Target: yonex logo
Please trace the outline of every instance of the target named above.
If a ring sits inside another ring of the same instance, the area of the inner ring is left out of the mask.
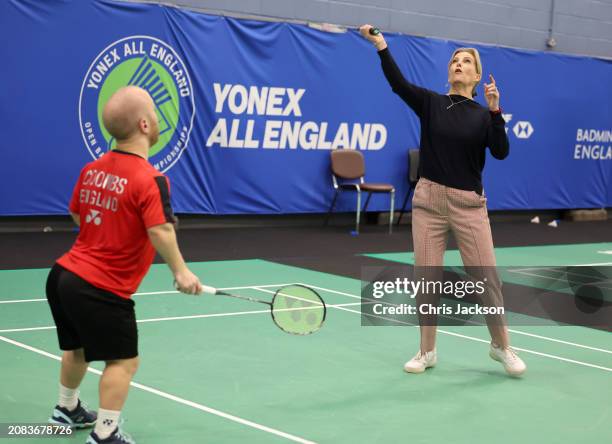
[[[102,213],[100,211],[91,209],[89,214],[87,215],[85,219],[86,223],[88,223],[92,222],[92,220],[95,225],[100,225],[102,221],[100,213]]]
[[[513,131],[516,137],[520,139],[527,139],[534,133],[534,129],[531,123],[527,121],[519,121],[513,126]]]
[[[83,80],[79,102],[79,118],[83,139],[88,150],[95,160],[116,146],[116,142],[103,126],[101,119],[102,109],[112,94],[119,88],[130,85],[138,86],[148,91],[154,102],[159,122],[160,135],[158,141],[149,151],[149,160],[157,170],[165,172],[177,162],[188,145],[195,114],[195,106],[193,89],[189,73],[179,54],[170,46],[163,41],[149,36],[131,36],[116,41],[104,48],[92,62]]]

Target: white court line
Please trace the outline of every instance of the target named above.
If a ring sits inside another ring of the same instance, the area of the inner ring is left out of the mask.
[[[561,343],[572,346],[610,354],[612,354],[611,350],[602,349],[571,342],[534,334],[512,329],[509,329],[510,332],[521,335],[533,337],[540,339]],[[342,295],[357,299],[361,299],[362,297],[347,293],[307,284],[301,282],[301,285],[308,286],[312,288]],[[479,339],[454,333],[439,329],[438,331],[451,335],[458,336],[480,341],[489,342],[489,341]],[[543,356],[551,357],[555,355],[549,355],[534,351],[514,347],[512,348]],[[580,363],[579,361],[575,361],[560,357],[556,357],[554,359],[559,359],[569,362]],[[337,306],[336,308],[346,311],[349,311],[361,314],[362,313]],[[593,364],[583,363],[584,365],[599,368],[599,366],[594,366]],[[388,320],[392,320],[392,318],[380,317],[383,319]],[[407,325],[413,325],[399,321],[398,321]],[[612,369],[608,369],[604,367],[602,368],[611,371]]]
[[[512,329],[509,329],[510,332],[521,335],[533,337],[553,342],[562,343],[566,345],[570,345],[575,347],[582,348],[605,353],[612,354],[612,350],[608,350],[561,340],[545,336],[534,334]],[[315,289],[326,291],[330,293],[338,294],[357,299],[361,299],[362,297],[351,294],[322,287],[301,283],[301,285]],[[337,305],[328,305],[328,307],[339,308],[349,306],[348,304],[341,304]],[[260,288],[252,287],[255,289],[264,292],[273,294],[274,292]]]
[[[269,310],[256,310],[252,311],[235,312],[225,313],[219,313],[198,315],[178,316],[173,317],[157,318],[151,318],[147,319],[137,320],[137,323],[158,322],[165,321],[180,320],[193,319],[208,318],[230,316],[235,316],[251,314],[269,313]]]
[[[262,313],[268,313],[270,310],[259,310],[257,311],[233,312],[229,313],[209,314],[174,317],[144,319],[136,321],[140,323],[176,320],[193,319],[213,317],[231,316],[240,315]],[[540,339],[572,346],[576,347],[605,353],[612,354],[612,350],[608,350],[549,337],[525,332],[509,328],[509,332],[520,335],[534,337]],[[21,328],[0,330],[0,333],[6,333],[30,331],[45,330],[55,329],[55,326],[47,326],[45,327]],[[338,294],[357,299],[362,299],[355,295],[322,287],[315,286],[301,283],[301,285],[328,292]],[[274,295],[275,291],[265,290],[264,287],[272,287],[277,285],[269,285],[263,286],[259,286],[226,288],[222,290],[251,288]],[[357,305],[360,303],[352,304],[326,305],[329,307],[334,308],[346,307],[352,305]]]
[[[225,313],[159,318],[144,319],[136,321],[140,323],[165,321],[230,316],[263,313],[268,313],[270,310],[259,310],[252,311]],[[612,351],[589,346],[525,332],[512,329],[508,329],[511,333],[528,336],[572,346],[610,354],[612,354]],[[55,326],[40,327],[9,329],[0,330],[0,333],[22,332],[27,331],[48,330],[55,329]],[[301,283],[304,286],[357,299],[362,297],[351,294],[317,286]],[[264,287],[272,287],[277,285],[259,285],[261,286],[239,287],[225,288],[224,290],[249,288],[268,293],[274,294],[275,292],[269,290],[265,290]],[[356,313],[360,313],[353,310],[349,310],[344,308],[349,306],[360,305],[360,303],[346,304],[328,305],[326,307],[342,309]],[[443,330],[437,330],[446,334],[487,342],[487,341],[450,332]],[[549,355],[534,351],[521,349],[514,347],[516,349],[543,356],[551,357],[554,355]],[[579,361],[575,361],[560,357],[554,357],[569,362],[580,363]],[[581,363],[585,365],[598,368],[600,367],[586,363]]]
[[[303,444],[315,444],[314,442],[270,427],[265,426],[243,418],[191,401],[133,381],[129,385],[139,389],[192,408],[206,412],[247,426],[253,428],[296,442]],[[5,337],[0,336],[0,340],[24,349],[61,362],[61,357],[52,354],[45,351]],[[100,376],[102,372],[94,368],[88,367],[87,371]]]
[[[176,317],[157,318],[137,320],[137,323],[155,322],[175,320],[193,319],[204,318],[220,317],[242,315],[251,314],[270,313],[269,309],[264,310],[260,310],[239,312],[223,313],[199,315],[182,316]],[[326,305],[326,307],[333,308],[359,305],[362,303],[359,302],[355,303],[350,303],[331,305]],[[295,308],[277,309],[274,312],[295,311],[304,310],[304,307],[299,307]],[[7,331],[5,330],[0,330],[0,333]]]
[[[612,368],[605,367],[571,359],[558,356],[535,351],[528,349],[511,346],[516,350],[549,358],[593,368],[600,369],[605,371],[612,372]],[[445,334],[488,344],[490,343],[490,341],[456,333],[439,329],[438,331]],[[377,317],[411,326],[416,326],[416,325],[390,318],[385,318],[381,316],[366,314],[366,316]],[[362,315],[362,312],[342,307],[335,307],[341,310]]]
[[[576,266],[584,266],[582,267],[591,266],[612,266],[612,262],[605,262],[603,263],[583,264],[573,265]]]
[[[362,299],[360,298],[362,297],[351,294],[322,287],[300,283],[300,285],[303,285],[314,289],[323,290],[332,293],[338,294],[357,299]]]
[[[168,321],[206,318],[234,316],[253,314],[270,313],[269,309],[264,310],[259,310],[236,312],[232,312],[208,314],[196,315],[181,316],[158,318],[154,318],[140,319],[135,322],[140,323]],[[32,331],[47,330],[53,330],[57,328],[54,326],[45,326],[41,327],[20,328],[10,329],[4,329],[0,330],[0,333],[8,333]],[[350,303],[331,305],[326,305],[326,307],[334,308],[361,305],[360,301],[355,303]],[[292,311],[303,310],[303,307],[295,308],[279,309],[275,311]],[[262,289],[261,291],[268,291]]]
[[[218,290],[225,291],[229,290],[250,289],[257,288],[278,287],[282,287],[287,286],[293,284],[286,283],[282,284],[271,284],[251,286],[233,287],[218,288]],[[134,296],[150,295],[169,294],[176,294],[181,292],[175,290],[169,290],[167,291],[143,292],[138,293],[134,293],[133,297]],[[47,301],[46,297],[41,299],[32,299],[14,300],[0,301],[0,304],[14,303],[33,302],[38,302]]]
[[[559,282],[565,282],[568,280],[565,278],[560,278],[553,276],[542,275],[528,272],[521,270],[516,270],[508,269],[508,272],[522,275],[529,276],[551,280]],[[593,279],[593,282],[582,282],[582,284],[593,284],[608,283],[612,281],[609,279],[600,279],[598,280],[596,276],[582,274],[569,272],[558,271],[559,273],[563,273],[570,274],[586,278]],[[612,290],[612,288],[600,285],[598,285],[597,288]],[[570,289],[570,287],[566,287],[560,290]]]
[[[6,300],[0,301],[0,304],[19,303],[36,302],[46,301],[48,299],[25,299],[21,300]]]
[[[578,267],[597,266],[612,266],[612,262],[605,262],[603,263],[584,264],[582,264],[568,265],[571,267]]]
[[[558,268],[569,267],[576,267],[599,266],[612,266],[612,262],[604,262],[606,263],[583,264],[571,264],[554,266],[544,267],[540,266],[532,267],[526,267],[516,268],[516,270],[554,270]],[[510,265],[506,267],[511,267]]]
[[[546,266],[524,267],[516,268],[513,266],[502,266],[502,268],[507,268],[511,271],[514,270],[519,271],[528,270],[526,271],[537,270],[544,270],[559,271],[564,272],[564,270],[558,270],[561,268],[570,268],[592,266],[607,266],[612,265],[612,262],[608,263],[590,264],[573,264],[553,266],[549,266],[545,267]]]
[[[561,274],[566,275],[572,275],[589,278],[597,278],[597,276],[590,275],[566,270],[568,269],[560,269],[557,267],[544,267],[536,268],[538,267],[530,268],[509,268],[508,266],[507,271],[513,273],[522,273],[526,271],[537,271],[552,272]]]
[[[49,330],[53,330],[57,328],[54,326],[44,326],[42,327],[21,328],[10,329],[6,329],[0,330],[0,333],[5,333],[20,332],[28,331]]]
[[[518,334],[537,338],[573,346],[577,347],[605,353],[612,354],[612,351],[610,350],[603,349],[570,342],[548,337],[511,329],[507,331]]]

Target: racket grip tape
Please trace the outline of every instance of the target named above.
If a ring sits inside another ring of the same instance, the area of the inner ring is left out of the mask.
[[[211,295],[215,295],[217,293],[217,289],[213,287],[204,285],[202,285],[202,293]],[[178,290],[178,284],[175,279],[174,284],[174,288]]]
[[[374,36],[382,34],[379,28],[375,27],[371,27],[369,30],[369,34]]]
[[[217,289],[213,287],[204,285],[202,285],[202,292],[205,294],[214,295],[217,293]]]

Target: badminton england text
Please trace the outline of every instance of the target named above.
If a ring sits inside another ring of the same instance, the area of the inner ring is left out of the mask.
[[[337,127],[331,128],[328,122],[303,121],[294,119],[303,117],[301,102],[306,93],[306,89],[298,88],[244,86],[239,84],[224,84],[214,83],[215,109],[216,114],[239,116],[273,116],[274,120],[230,118],[220,117],[209,135],[206,145],[211,147],[256,149],[261,147],[265,149],[291,149],[318,150],[345,149],[380,150],[385,146],[387,139],[387,128],[381,123],[357,123],[341,122]]]
[[[612,160],[612,131],[608,130],[586,129],[578,129],[576,137],[576,144],[574,150],[574,159],[579,160],[585,159],[604,160]],[[603,144],[608,142],[608,145]]]

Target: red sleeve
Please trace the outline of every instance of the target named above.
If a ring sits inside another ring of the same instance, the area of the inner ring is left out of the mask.
[[[170,201],[170,188],[168,179],[164,176],[160,176],[150,177],[145,180],[139,194],[139,204],[142,219],[146,228],[148,228],[166,223],[174,223],[174,216]]]
[[[79,200],[81,186],[83,178],[85,172],[87,167],[84,167],[81,171],[79,175],[78,179],[74,187],[71,199],[69,205],[69,211],[75,214],[79,214],[80,210],[80,198]]]

